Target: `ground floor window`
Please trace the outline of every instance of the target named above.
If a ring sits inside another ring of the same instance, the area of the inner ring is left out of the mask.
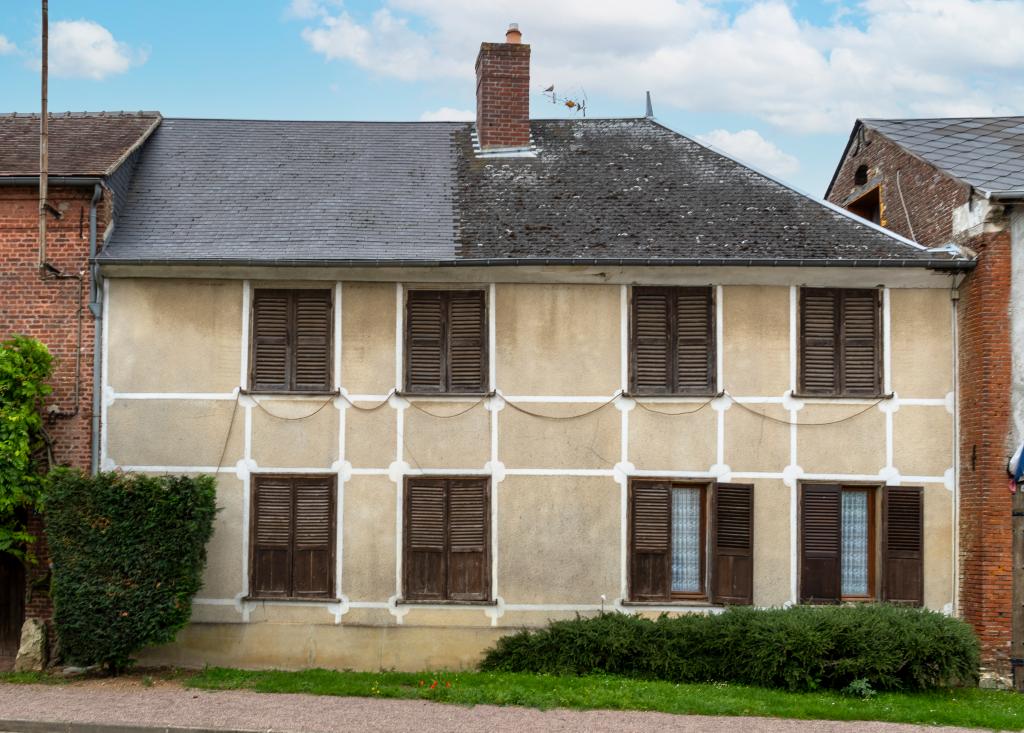
[[[752,599],[753,487],[733,484],[696,484],[682,481],[636,480],[630,486],[629,518],[630,552],[630,599],[639,602],[657,602],[713,600],[717,602],[750,603]]]
[[[799,533],[800,553],[800,602],[818,603],[880,599],[915,604],[923,603],[923,491],[917,487],[882,487],[878,486],[806,483],[801,486]],[[879,502],[881,506],[881,527],[877,518]]]
[[[335,539],[335,476],[321,476],[253,475],[250,594],[254,598],[273,599],[291,599],[329,598],[334,596]]]
[[[406,480],[404,510],[404,598],[408,601],[441,601],[479,602],[490,600],[490,564],[489,539],[490,535],[489,482],[484,478],[415,477]]]

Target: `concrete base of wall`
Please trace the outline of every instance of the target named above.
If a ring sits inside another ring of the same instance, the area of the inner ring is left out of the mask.
[[[363,671],[395,670],[412,672],[429,669],[463,670],[475,667],[485,650],[502,636],[511,633],[513,629],[458,627],[422,627],[339,625],[194,623],[185,628],[171,644],[146,650],[140,655],[139,663],[144,666],[174,666],[198,668],[205,665],[250,668],[296,669],[317,668]]]

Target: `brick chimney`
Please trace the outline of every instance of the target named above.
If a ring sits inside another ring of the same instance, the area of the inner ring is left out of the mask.
[[[522,44],[518,25],[512,23],[506,33],[506,43],[482,43],[476,62],[477,127],[481,148],[485,150],[502,148],[525,147],[529,146],[529,82],[530,45]]]

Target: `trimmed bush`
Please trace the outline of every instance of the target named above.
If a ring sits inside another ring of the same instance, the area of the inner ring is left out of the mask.
[[[978,678],[979,646],[971,628],[962,621],[932,611],[885,605],[799,606],[787,609],[731,608],[717,615],[690,614],[649,620],[639,616],[611,613],[591,618],[552,622],[547,628],[534,631],[525,630],[503,638],[487,652],[480,666],[481,670],[578,675],[600,673],[677,682],[729,682],[798,691],[822,689],[844,690],[854,683],[876,690],[921,690],[972,683]]]
[[[213,532],[216,481],[210,476],[150,476],[110,472],[91,477],[77,470],[60,469],[50,474],[50,484],[45,498],[46,532],[53,564],[52,593],[56,628],[66,660],[80,665],[103,664],[113,673],[129,666],[132,654],[145,646],[169,642],[190,618],[192,598],[199,588],[206,559],[206,545]]]

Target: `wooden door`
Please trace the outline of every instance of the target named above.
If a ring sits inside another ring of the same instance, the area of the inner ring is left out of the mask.
[[[25,576],[21,562],[9,554],[0,553],[0,671],[12,668],[19,647],[21,630],[24,618]]]

